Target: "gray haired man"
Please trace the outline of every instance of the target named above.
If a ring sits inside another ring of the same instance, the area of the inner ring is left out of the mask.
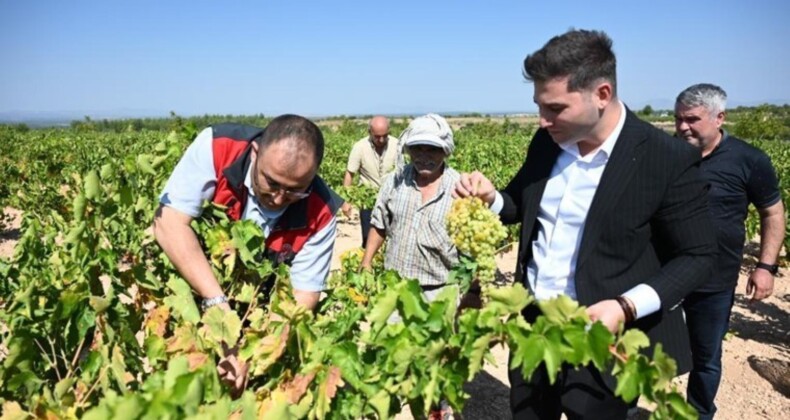
[[[772,294],[774,279],[778,269],[776,263],[785,232],[784,210],[775,173],[768,156],[760,150],[729,134],[722,126],[725,119],[726,92],[718,86],[711,84],[696,84],[682,91],[677,97],[675,107],[676,136],[701,150],[702,158],[701,167],[703,176],[711,185],[709,192],[710,211],[716,226],[719,254],[712,278],[688,296],[683,303],[691,344],[693,365],[688,382],[688,401],[698,410],[701,419],[711,419],[716,411],[714,401],[721,377],[722,340],[727,331],[741,262],[745,235],[744,223],[750,202],[757,208],[760,218],[761,237],[759,262],[749,278],[745,292],[753,301],[766,298]]]

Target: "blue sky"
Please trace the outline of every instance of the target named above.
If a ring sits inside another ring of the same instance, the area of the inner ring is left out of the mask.
[[[313,116],[339,114],[533,111],[532,86],[522,79],[519,67],[525,55],[541,47],[548,39],[572,27],[604,30],[612,37],[618,60],[619,95],[630,107],[669,107],[677,93],[688,85],[704,81],[719,84],[728,92],[731,104],[790,101],[790,0],[662,1],[411,1],[385,2],[363,1],[76,1],[0,0],[0,112],[67,112],[101,114],[167,113],[170,109],[180,114],[277,114],[290,112]]]

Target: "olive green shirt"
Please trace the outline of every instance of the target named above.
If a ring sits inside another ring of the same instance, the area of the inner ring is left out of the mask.
[[[359,183],[380,189],[382,178],[394,169],[398,153],[398,139],[390,135],[381,156],[377,153],[369,136],[361,139],[355,143],[349,156],[347,167],[347,171],[353,173],[359,173]]]

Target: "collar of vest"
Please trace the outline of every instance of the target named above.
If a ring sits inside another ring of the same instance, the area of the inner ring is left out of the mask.
[[[230,165],[223,170],[224,175],[228,181],[228,184],[236,194],[242,193],[242,194],[246,193],[244,183],[251,163],[250,156],[252,147],[250,143],[239,157]]]

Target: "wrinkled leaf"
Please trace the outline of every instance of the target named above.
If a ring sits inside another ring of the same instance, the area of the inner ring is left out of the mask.
[[[173,278],[166,283],[174,295],[168,296],[164,299],[165,304],[169,306],[173,312],[177,314],[186,321],[195,324],[200,320],[200,315],[190,287],[185,280],[178,278]]]
[[[504,287],[485,287],[485,296],[489,299],[486,304],[486,308],[490,308],[501,315],[516,313],[520,313],[523,309],[534,300],[527,290],[521,284],[517,283],[510,286]]]
[[[551,324],[562,324],[575,319],[579,319],[587,322],[589,319],[584,308],[579,306],[579,304],[566,295],[562,294],[552,299],[538,301],[538,304],[543,314]]]
[[[203,316],[201,321],[203,325],[200,329],[201,336],[205,339],[215,343],[225,343],[233,345],[238,339],[241,329],[241,322],[237,314],[233,311],[225,310],[217,306],[213,306],[207,310]]]

